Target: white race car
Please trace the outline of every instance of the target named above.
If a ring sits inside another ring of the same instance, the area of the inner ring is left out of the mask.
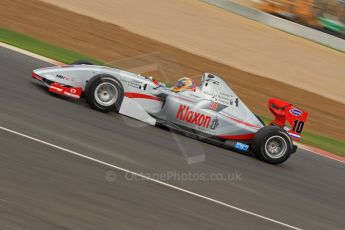
[[[32,77],[42,82],[51,92],[79,99],[83,97],[93,109],[104,112],[115,111],[119,113],[153,125],[161,125],[192,135],[200,140],[210,142],[222,146],[228,146],[240,152],[252,152],[261,160],[274,164],[278,164],[287,160],[297,149],[292,140],[299,140],[308,113],[286,102],[276,99],[269,99],[269,109],[275,115],[275,120],[269,125],[265,126],[261,119],[251,112],[247,107],[221,78],[213,74],[207,73],[203,74],[200,85],[193,90],[187,90],[179,92],[175,92],[161,83],[151,78],[110,67],[93,65],[85,61],[79,61],[71,65],[37,69],[33,71]]]

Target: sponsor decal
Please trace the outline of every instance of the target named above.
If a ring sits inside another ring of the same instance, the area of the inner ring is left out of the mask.
[[[303,115],[301,114],[304,113],[300,110],[296,108],[292,108],[294,109],[290,109],[289,111],[292,115],[297,116]]]
[[[211,102],[210,106],[209,107],[211,110],[216,111],[218,109],[218,105],[220,105],[216,102]]]
[[[208,128],[210,124],[211,120],[211,117],[191,110],[189,106],[181,105],[180,105],[178,110],[176,114],[176,119],[178,119],[187,123],[196,125],[201,127]]]
[[[239,98],[232,98],[234,99],[230,99],[230,103],[228,104],[233,105],[234,104],[237,108],[239,104]]]
[[[143,84],[145,85],[141,85],[140,84],[139,89],[146,90],[147,86],[147,84]]]
[[[145,90],[146,90],[147,86],[148,85],[143,82],[135,79],[128,81],[128,86],[131,87],[138,89]]]
[[[49,87],[49,91],[55,93],[62,95],[66,95],[75,98],[79,99],[82,93],[82,88],[77,88],[65,87],[62,85],[58,83],[52,83]]]
[[[68,81],[73,81],[73,78],[71,78],[66,76],[60,75],[62,74],[58,74],[57,73],[56,78],[58,78]]]
[[[218,117],[217,117],[213,119],[210,126],[210,129],[214,130],[218,127],[219,123],[219,121]]]
[[[212,78],[214,77],[211,77],[210,79],[210,76],[207,80],[206,78],[206,85],[207,83],[206,87],[208,84],[213,84],[218,86],[219,84],[220,86],[220,82]]]
[[[298,139],[302,136],[292,133],[289,133],[290,136],[294,138]]]
[[[249,145],[239,142],[238,141],[235,145],[235,148],[242,151],[247,151],[249,149]]]
[[[228,94],[220,92],[221,93],[216,93],[212,95],[211,95],[215,102],[225,105],[229,106],[233,106],[238,107],[239,103],[239,98],[234,96],[232,96]]]

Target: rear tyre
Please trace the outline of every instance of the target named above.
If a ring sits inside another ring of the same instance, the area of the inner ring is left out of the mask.
[[[85,98],[90,107],[96,110],[103,112],[108,112],[113,111],[118,112],[120,108],[123,98],[124,92],[121,84],[118,80],[111,76],[102,74],[94,77],[88,82],[85,88]]]
[[[285,131],[285,130],[275,126],[265,126],[258,131],[254,137],[253,150],[258,159],[259,159],[272,164],[278,164],[282,163],[287,160],[290,156],[292,152],[293,147],[291,139]]]
[[[70,64],[73,65],[95,65],[93,63],[87,60],[77,60],[72,63]]]

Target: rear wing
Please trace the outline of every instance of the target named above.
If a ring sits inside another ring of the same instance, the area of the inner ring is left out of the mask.
[[[278,99],[272,98],[268,100],[268,105],[269,109],[273,114],[276,118],[270,124],[278,126],[284,129],[288,132],[292,139],[297,140],[300,138],[306,121],[307,120],[308,112],[304,111],[289,103]]]

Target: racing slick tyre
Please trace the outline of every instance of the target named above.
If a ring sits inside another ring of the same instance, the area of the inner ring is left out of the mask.
[[[113,77],[109,75],[101,74],[94,77],[90,79],[85,88],[85,98],[90,107],[96,110],[103,112],[108,112],[113,111],[118,112],[122,102],[124,93],[123,87],[119,81]]]
[[[73,65],[95,65],[93,63],[87,60],[77,60],[72,63],[70,64]]]
[[[265,126],[258,131],[255,135],[253,145],[253,150],[257,158],[263,161],[273,164],[278,164],[282,163],[288,159],[291,154],[293,149],[293,145],[291,139],[286,132],[286,131],[276,126]]]

